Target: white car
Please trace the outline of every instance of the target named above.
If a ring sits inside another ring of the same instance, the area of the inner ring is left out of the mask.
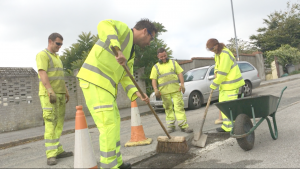
[[[215,65],[211,65],[213,66],[208,66],[197,68],[190,70],[184,74],[184,82],[186,90],[184,94],[183,93],[184,108],[195,109],[200,108],[202,104],[206,103],[208,99],[210,92],[210,86],[214,78],[214,69]],[[261,81],[259,77],[257,69],[253,65],[248,62],[244,61],[237,61],[239,67],[241,71],[245,84],[240,90],[240,93],[243,92],[245,97],[252,95],[252,90],[260,85]],[[154,91],[150,96],[150,103],[155,110],[164,110],[162,100],[156,98]],[[215,89],[212,96],[212,100],[218,100],[219,94],[219,89]]]

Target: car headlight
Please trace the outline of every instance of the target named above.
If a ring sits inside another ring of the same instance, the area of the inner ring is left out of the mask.
[[[156,99],[155,92],[153,92],[150,96],[150,101],[156,101]]]

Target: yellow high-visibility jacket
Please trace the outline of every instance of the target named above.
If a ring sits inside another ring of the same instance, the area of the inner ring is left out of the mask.
[[[116,46],[120,48],[127,61],[127,65],[129,68],[132,75],[133,73],[133,68],[135,53],[134,54],[133,38],[133,34],[132,30],[128,28],[126,24],[122,22],[109,19],[100,22],[97,27],[99,40],[95,44],[87,57],[78,74],[77,77],[81,79],[89,82],[106,90],[110,93],[116,98],[117,95],[118,85],[120,83],[131,101],[135,100],[137,97],[135,93],[137,89],[132,82],[128,75],[127,77],[124,69],[117,61],[114,54],[110,48],[110,46]],[[130,51],[133,50],[133,52]]]
[[[36,57],[37,66],[38,70],[43,70],[47,73],[51,87],[53,88],[54,92],[58,94],[62,94],[66,93],[65,81],[64,78],[63,65],[58,55],[47,50],[47,47],[46,49],[38,53]],[[39,75],[38,74],[39,80],[39,95],[47,95],[47,91],[44,85],[43,85]]]
[[[212,89],[216,89],[220,84],[220,90],[233,90],[245,85],[245,83],[235,58],[231,52],[230,50],[225,47],[224,46],[221,53],[217,55],[216,53],[215,58],[215,68],[214,72],[217,73],[217,77],[213,80],[213,82],[210,87]]]
[[[166,63],[158,63],[153,66],[151,71],[150,78],[150,79],[154,79],[158,80],[158,87],[162,95],[171,93],[179,91],[180,86],[179,83],[178,74],[182,73],[184,71],[183,70],[177,62],[173,60],[170,60]]]

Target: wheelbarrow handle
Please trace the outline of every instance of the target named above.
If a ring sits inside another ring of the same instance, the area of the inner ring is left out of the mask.
[[[287,88],[287,86],[286,86],[282,89],[281,94],[278,101],[276,109],[275,113],[277,110],[282,97],[283,93]]]
[[[145,96],[143,92],[139,86],[136,82],[135,79],[134,79],[126,65],[122,65],[127,74],[130,78],[132,82],[133,82],[135,86],[138,90],[142,97],[145,98]],[[171,138],[171,137],[164,126],[161,121],[157,115],[157,114],[153,108],[150,104],[151,103],[147,103],[147,104],[151,111],[154,115],[161,126],[168,137],[170,140]],[[111,46],[111,50],[113,51],[116,56],[118,56],[118,54],[116,50],[113,46]]]

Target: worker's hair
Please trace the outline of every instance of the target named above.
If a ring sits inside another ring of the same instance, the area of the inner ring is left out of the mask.
[[[217,39],[213,38],[212,38],[208,40],[206,46],[207,48],[211,48],[215,46],[216,45],[218,45],[218,49],[216,54],[220,54],[224,47],[227,47],[223,44],[225,43],[219,43],[219,41]]]
[[[160,53],[166,52],[167,51],[163,48],[159,48],[157,51],[157,55]]]
[[[145,28],[151,33],[154,31],[157,35],[157,31],[158,31],[154,24],[149,20],[150,19],[145,18],[143,19],[142,19],[136,23],[137,24],[133,27],[136,28],[134,29],[141,30]]]
[[[61,36],[59,33],[53,33],[48,37],[48,41],[50,38],[53,42],[57,39],[55,38],[61,38],[59,39],[63,40],[62,34]]]

